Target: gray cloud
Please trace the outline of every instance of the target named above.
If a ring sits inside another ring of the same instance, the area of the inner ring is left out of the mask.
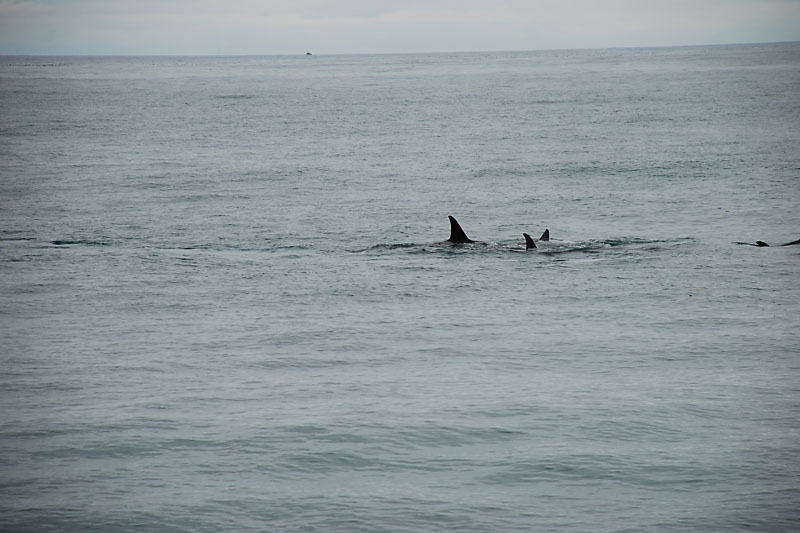
[[[519,0],[345,0],[334,2],[315,0],[139,0],[131,3],[102,0],[0,0],[0,49],[1,53],[84,54],[251,54],[296,53],[307,49],[333,53],[441,51],[667,45],[788,40],[800,40],[800,1],[794,0]]]

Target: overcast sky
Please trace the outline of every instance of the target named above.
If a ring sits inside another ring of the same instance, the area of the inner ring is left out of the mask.
[[[127,55],[202,55],[330,53],[371,53],[516,50],[800,41],[800,0],[347,0],[333,1],[311,0],[0,0],[0,54]]]

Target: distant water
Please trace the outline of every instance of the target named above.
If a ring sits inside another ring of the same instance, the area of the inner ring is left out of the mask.
[[[762,240],[777,244],[800,238],[800,44],[471,54],[206,58],[0,57],[0,531],[307,531],[788,532],[800,529],[800,246],[760,248],[743,244]],[[461,247],[437,245],[449,235],[448,214],[457,217],[470,237],[490,244]],[[554,240],[526,253],[522,231],[537,237],[548,227]]]

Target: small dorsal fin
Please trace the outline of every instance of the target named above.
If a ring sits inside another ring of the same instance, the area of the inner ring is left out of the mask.
[[[525,233],[523,233],[526,243],[526,249],[536,249],[537,247],[533,239],[531,238],[529,234]]]
[[[756,241],[756,246],[763,247],[769,247],[770,245],[763,241]]]
[[[451,229],[450,236],[447,242],[456,243],[468,243],[475,242],[469,239],[457,221],[453,216],[448,216],[450,223]]]
[[[541,241],[545,241],[546,242],[550,240],[550,234],[549,229],[546,229],[541,236],[539,240]]]

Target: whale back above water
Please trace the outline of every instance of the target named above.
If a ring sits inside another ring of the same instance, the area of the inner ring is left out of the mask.
[[[529,234],[523,233],[526,243],[526,249],[528,250],[537,248],[535,242]],[[548,228],[542,234],[538,241],[547,242],[550,240],[550,233]]]
[[[461,227],[457,220],[452,216],[448,216],[450,222],[451,230],[449,239],[446,242],[461,244],[462,243],[469,243],[476,242],[469,238]]]
[[[779,246],[785,246],[800,245],[800,239],[793,241],[782,244]],[[758,240],[760,241],[756,241],[755,245],[759,247],[768,247],[772,246],[763,241]]]
[[[526,249],[536,249],[537,247],[534,241],[529,234],[525,233],[523,233],[526,243]]]

